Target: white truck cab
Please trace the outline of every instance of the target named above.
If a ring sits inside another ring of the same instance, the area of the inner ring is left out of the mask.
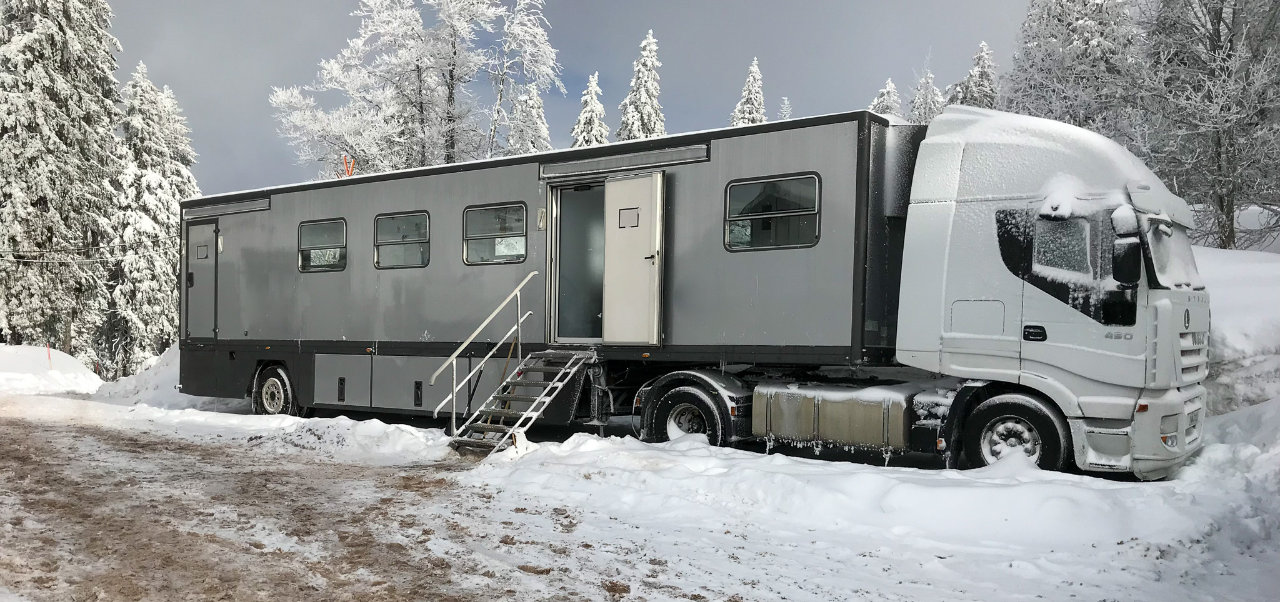
[[[900,294],[896,355],[900,364],[984,384],[987,399],[963,418],[983,424],[958,425],[969,457],[994,460],[1013,448],[1038,456],[1041,446],[1070,441],[1070,450],[1056,450],[1083,470],[1131,472],[1144,479],[1162,478],[1201,446],[1209,322],[1209,298],[1197,272],[1188,234],[1193,225],[1191,209],[1131,153],[1105,137],[1060,122],[967,107],[950,107],[931,123],[917,157],[908,212]]]

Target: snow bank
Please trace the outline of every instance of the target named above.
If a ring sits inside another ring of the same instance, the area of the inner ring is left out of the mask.
[[[1206,429],[1210,441],[1202,455],[1172,481],[1152,483],[1127,482],[1041,471],[1024,458],[1009,458],[984,469],[964,471],[887,468],[754,453],[706,446],[705,440],[690,436],[664,444],[645,444],[631,438],[600,438],[580,433],[561,444],[528,445],[523,453],[509,449],[460,477],[468,483],[497,487],[500,492],[580,507],[622,518],[638,528],[669,528],[671,524],[700,525],[707,529],[746,529],[785,533],[821,533],[824,539],[884,545],[894,542],[946,551],[1016,549],[1028,554],[1113,548],[1120,542],[1134,541],[1146,546],[1184,548],[1210,540],[1215,549],[1246,550],[1270,540],[1280,524],[1280,511],[1273,504],[1280,491],[1280,399],[1224,417],[1212,417]]]
[[[1206,384],[1210,392],[1210,412],[1219,413],[1280,397],[1280,254],[1195,247],[1194,251],[1199,270],[1210,294],[1212,317],[1210,345],[1210,372]]]
[[[174,346],[163,353],[150,367],[135,375],[101,385],[94,398],[101,401],[124,405],[142,404],[163,409],[192,409],[233,413],[249,413],[251,409],[248,399],[226,399],[190,396],[177,391],[179,379],[179,350]]]
[[[414,428],[409,426],[388,424],[375,420],[356,421],[346,417],[302,419],[289,416],[234,415],[188,409],[174,410],[151,407],[146,405],[125,406],[95,401],[47,397],[13,397],[0,399],[0,416],[61,424],[72,423],[102,427],[153,430],[162,434],[201,443],[238,443],[275,453],[305,450],[315,456],[345,462],[376,465],[396,465],[438,461],[452,453],[443,430]]]
[[[102,380],[78,360],[60,351],[37,347],[0,345],[0,394],[36,395],[66,393],[85,394],[94,393],[102,384]]]

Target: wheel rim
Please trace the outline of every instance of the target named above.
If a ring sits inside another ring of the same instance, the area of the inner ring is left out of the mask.
[[[673,439],[690,434],[707,434],[707,420],[701,409],[691,403],[681,403],[672,409],[668,415],[667,428],[668,439]]]
[[[1042,441],[1037,429],[1021,417],[1006,415],[989,422],[983,432],[980,440],[981,452],[986,464],[990,465],[1006,455],[1021,451],[1034,462],[1038,462],[1042,452]]]
[[[264,382],[261,395],[262,405],[267,414],[278,414],[283,410],[285,402],[285,391],[284,386],[280,379],[276,377],[271,377]]]

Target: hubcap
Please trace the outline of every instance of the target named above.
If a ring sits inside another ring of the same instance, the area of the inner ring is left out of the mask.
[[[1021,452],[1033,461],[1038,463],[1042,450],[1041,438],[1035,428],[1024,419],[1016,416],[1003,416],[988,423],[981,436],[981,451],[985,462],[989,465],[1011,453]]]
[[[697,406],[687,403],[682,403],[673,408],[669,414],[667,424],[667,431],[668,439],[674,439],[689,434],[707,434],[707,421],[701,410]]]
[[[261,398],[264,410],[269,414],[279,414],[283,409],[285,401],[285,395],[283,383],[275,376],[266,380],[262,388]]]

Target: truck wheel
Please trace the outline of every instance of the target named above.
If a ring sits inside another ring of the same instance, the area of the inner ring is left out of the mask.
[[[659,399],[655,408],[653,425],[654,441],[666,441],[688,434],[706,434],[710,446],[726,446],[729,440],[728,423],[721,415],[716,404],[708,393],[698,386],[681,386],[668,391]]]
[[[970,465],[975,468],[989,465],[1008,454],[1021,453],[1029,457],[1043,470],[1056,470],[1063,469],[1069,446],[1069,431],[1064,419],[1040,399],[1023,394],[1012,393],[995,396],[984,401],[976,407],[966,420],[963,437],[964,453]]]
[[[256,386],[253,394],[252,405],[253,413],[263,415],[289,415],[301,417],[309,417],[311,408],[304,408],[299,404],[293,391],[291,382],[285,370],[279,366],[270,366],[260,371],[256,381]]]

